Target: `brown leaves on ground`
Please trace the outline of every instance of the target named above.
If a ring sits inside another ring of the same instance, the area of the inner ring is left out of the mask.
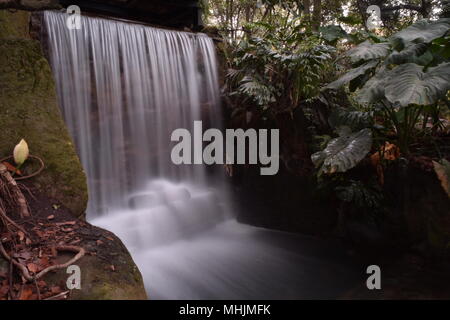
[[[83,221],[72,221],[54,222],[47,219],[42,219],[27,228],[27,235],[24,231],[10,232],[12,231],[0,233],[0,238],[4,247],[10,256],[18,262],[25,266],[31,275],[35,275],[49,267],[57,264],[56,259],[58,255],[57,246],[73,245],[82,241],[81,237],[77,235],[77,229],[85,225]],[[49,298],[66,299],[68,295],[64,293],[63,284],[54,286],[48,286],[44,280],[40,279],[34,283],[21,284],[20,274],[13,275],[14,284],[10,289],[10,275],[4,272],[0,272],[0,300],[14,299],[23,300],[44,299]]]

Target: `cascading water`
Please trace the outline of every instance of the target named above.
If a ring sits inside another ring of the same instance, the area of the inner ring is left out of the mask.
[[[247,299],[334,297],[348,285],[345,269],[327,260],[317,259],[315,255],[328,255],[326,247],[303,237],[251,227],[237,223],[232,217],[227,189],[200,165],[173,166],[170,158],[172,130],[179,128],[192,128],[194,120],[201,120],[213,127],[220,127],[217,70],[214,44],[206,35],[164,30],[140,25],[98,18],[82,17],[80,30],[69,30],[66,26],[66,14],[47,11],[45,17],[52,65],[63,115],[75,142],[81,160],[88,178],[89,194],[88,218],[92,223],[113,231],[124,241],[142,272],[149,296],[153,298],[207,299],[212,298]]]

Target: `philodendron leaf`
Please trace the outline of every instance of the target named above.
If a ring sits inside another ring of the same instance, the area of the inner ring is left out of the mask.
[[[413,63],[409,63],[398,66],[389,72],[389,77],[385,84],[385,97],[392,103],[401,106],[407,106],[411,104],[422,105],[429,105],[433,104],[445,96],[450,87],[450,63],[443,63],[433,68],[429,68],[426,73],[423,71],[424,67]]]
[[[331,174],[337,172],[345,172],[354,167],[369,153],[372,145],[372,134],[371,130],[366,128],[358,132],[345,135],[331,140],[323,151],[315,153],[311,157],[312,161],[316,167],[322,165],[320,172]]]
[[[450,18],[440,19],[431,23],[426,20],[421,20],[406,28],[393,35],[390,39],[392,43],[404,42],[403,43],[414,41],[428,43],[432,41],[445,35],[450,29]]]
[[[370,61],[356,68],[350,70],[341,77],[335,81],[329,84],[324,88],[326,89],[337,89],[348,83],[352,80],[362,75],[367,72],[367,70],[375,68],[377,64],[377,61]]]
[[[357,93],[356,98],[358,102],[363,104],[368,103],[374,103],[379,101],[385,97],[385,85],[389,74],[388,70],[384,68],[376,73],[372,78],[368,80],[365,84]]]
[[[424,43],[420,43],[418,44],[414,44],[406,48],[399,52],[395,51],[386,59],[386,63],[391,64],[395,64],[399,65],[400,64],[412,62],[416,63],[420,60],[418,58],[422,55],[427,51],[428,45]]]
[[[347,37],[347,33],[341,26],[337,25],[330,25],[328,26],[320,27],[319,31],[324,39],[329,42],[333,42],[339,39]]]
[[[363,60],[363,61],[386,57],[390,51],[390,44],[385,42],[381,43],[374,44],[367,40],[364,42],[353,48],[346,53],[346,56],[349,56],[353,62],[357,62]]]
[[[355,130],[359,130],[365,128],[372,127],[374,122],[372,112],[358,111],[354,111],[356,110],[351,111],[341,108],[336,108],[331,114],[328,120],[328,122],[332,127],[336,128],[340,126],[347,126]]]

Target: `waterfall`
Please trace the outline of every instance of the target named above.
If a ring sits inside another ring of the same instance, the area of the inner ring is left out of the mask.
[[[325,263],[312,255],[300,254],[298,250],[306,247],[310,240],[288,234],[251,227],[237,223],[230,212],[228,190],[204,165],[173,165],[170,158],[172,130],[179,128],[192,129],[194,120],[201,120],[210,127],[220,128],[218,79],[214,43],[206,35],[164,30],[132,23],[82,16],[80,30],[69,30],[66,26],[66,14],[46,10],[44,17],[50,52],[50,60],[56,82],[62,113],[72,136],[88,179],[89,197],[87,216],[92,223],[113,231],[123,240],[142,272],[150,298],[267,298],[333,297],[342,288],[344,279],[342,268],[329,261]],[[331,267],[341,275],[326,290],[311,275],[320,276],[328,274]],[[315,245],[320,253],[326,251],[323,246]]]

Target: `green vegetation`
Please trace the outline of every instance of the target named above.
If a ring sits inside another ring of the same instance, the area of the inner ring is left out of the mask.
[[[436,228],[428,227],[428,238],[448,239],[440,242],[442,247],[450,244],[448,218],[448,174],[446,170],[450,153],[449,143],[450,37],[449,1],[324,1],[316,0],[294,1],[280,1],[210,0],[205,8],[209,15],[209,22],[223,38],[222,49],[228,71],[224,81],[224,97],[230,116],[230,126],[238,127],[279,128],[281,138],[280,157],[286,171],[292,176],[317,177],[312,186],[330,201],[335,201],[338,213],[360,211],[359,220],[376,221],[376,225],[392,223],[393,212],[404,216],[401,228],[410,229],[409,215],[413,210],[407,204],[415,187],[408,184],[413,174],[431,177],[427,182],[440,200],[447,213],[423,212],[422,222],[427,226],[439,224],[440,235],[436,236]],[[367,10],[370,5],[379,5],[381,14],[381,23],[374,29],[366,23],[371,17]],[[423,203],[434,203],[429,194],[423,193]],[[434,189],[440,181],[442,188]]]

